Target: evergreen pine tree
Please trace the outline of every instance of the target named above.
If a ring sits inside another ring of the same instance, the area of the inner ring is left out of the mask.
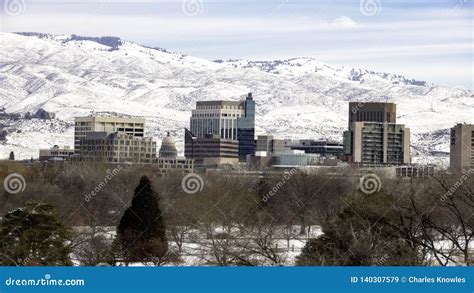
[[[15,160],[15,156],[13,151],[11,151],[9,155],[9,160],[14,161]]]
[[[63,266],[72,265],[69,255],[71,252],[71,248],[68,244],[71,238],[71,232],[57,217],[54,213],[52,205],[28,203],[25,207],[17,209],[6,214],[0,223],[0,265],[5,265],[36,266],[40,265],[51,266]]]
[[[140,184],[136,187],[131,206],[125,212],[117,228],[117,237],[118,245],[125,262],[142,262],[153,261],[166,255],[168,248],[165,225],[159,205],[159,200],[152,188],[150,180],[144,175],[140,180]]]

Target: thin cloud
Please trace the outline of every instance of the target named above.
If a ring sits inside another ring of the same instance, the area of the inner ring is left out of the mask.
[[[358,26],[358,24],[353,20],[349,17],[345,16],[342,16],[335,19],[330,22],[330,25],[337,28],[357,28]]]
[[[146,45],[163,47],[170,50],[212,60],[233,58],[264,59],[287,58],[304,56],[315,57],[324,62],[350,65],[355,63],[359,66],[392,73],[417,72],[415,78],[435,80],[445,84],[462,83],[472,88],[472,8],[468,5],[459,7],[451,1],[438,1],[434,4],[430,1],[383,2],[383,9],[375,17],[364,16],[359,9],[358,2],[300,1],[247,1],[243,4],[237,1],[217,2],[205,1],[201,14],[191,17],[182,14],[180,1],[148,1],[138,5],[124,1],[82,3],[73,1],[67,4],[61,1],[55,3],[49,1],[29,2],[23,14],[14,17],[6,16],[0,19],[1,31],[33,31],[57,34],[75,34],[95,36],[111,35]],[[435,73],[431,64],[437,63],[441,64]]]

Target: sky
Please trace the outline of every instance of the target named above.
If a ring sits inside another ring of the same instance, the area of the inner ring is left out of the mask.
[[[474,35],[474,0],[402,0],[398,1],[378,0],[317,1],[303,0],[167,0],[163,1],[97,0],[82,1],[64,0],[0,0],[0,32],[39,32],[57,34],[75,34],[87,36],[115,36],[144,45],[161,48],[211,60],[225,59],[277,60],[298,57],[313,57],[328,64],[353,67],[399,74],[441,85],[469,89],[474,89],[473,43]]]

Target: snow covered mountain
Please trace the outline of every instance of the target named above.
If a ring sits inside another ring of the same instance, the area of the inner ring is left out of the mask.
[[[217,99],[236,100],[252,91],[257,103],[257,134],[270,133],[282,138],[323,138],[342,141],[342,132],[347,126],[348,101],[387,101],[397,103],[398,122],[410,126],[412,133],[412,153],[419,160],[431,160],[437,157],[446,157],[449,147],[449,128],[460,122],[474,123],[474,95],[473,91],[437,86],[398,75],[329,65],[312,58],[300,58],[278,61],[217,60],[210,61],[156,48],[147,47],[113,37],[96,38],[29,33],[0,33],[0,106],[4,108],[0,113],[0,157],[6,157],[12,149],[18,158],[38,157],[38,148],[47,148],[55,144],[73,146],[73,117],[93,113],[139,116],[147,119],[148,135],[155,137],[159,143],[168,130],[177,138],[178,147],[182,152],[183,128],[188,126],[190,113],[196,101]],[[36,113],[43,108],[50,117],[45,117],[44,112]]]

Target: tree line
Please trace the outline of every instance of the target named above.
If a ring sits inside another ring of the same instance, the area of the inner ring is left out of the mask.
[[[433,177],[421,179],[408,179],[381,177],[382,189],[371,194],[365,194],[358,188],[359,176],[355,173],[342,176],[323,172],[310,173],[306,172],[270,172],[258,175],[223,172],[212,174],[201,174],[204,183],[203,190],[191,195],[182,190],[181,181],[184,175],[179,173],[162,174],[152,167],[140,166],[124,166],[116,172],[117,165],[78,164],[37,164],[29,165],[7,164],[0,166],[0,176],[17,172],[25,177],[27,184],[25,190],[18,194],[2,193],[0,199],[0,262],[4,265],[124,265],[139,263],[145,265],[215,265],[219,266],[300,265],[357,265],[378,266],[401,265],[473,265],[474,189],[474,176],[441,172]],[[301,251],[292,263],[292,252],[295,241],[304,241]],[[322,233],[312,233],[317,226]]]

